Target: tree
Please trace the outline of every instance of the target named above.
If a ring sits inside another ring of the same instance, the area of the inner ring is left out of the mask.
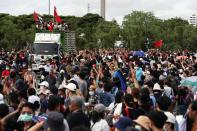
[[[122,32],[122,36],[125,42],[131,49],[141,49],[145,48],[145,43],[148,37],[151,41],[154,41],[154,39],[158,38],[158,33],[161,29],[159,25],[161,22],[161,20],[157,19],[151,12],[147,12],[147,13],[140,11],[134,11],[130,14],[125,16],[124,18],[122,28],[123,26]]]
[[[100,45],[96,46],[98,47],[109,48],[113,48],[114,46],[115,41],[119,40],[120,39],[119,37],[120,29],[116,21],[109,22],[107,21],[101,21],[96,28],[96,37],[97,41],[100,41]]]

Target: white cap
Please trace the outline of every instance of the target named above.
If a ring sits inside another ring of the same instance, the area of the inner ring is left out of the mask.
[[[3,104],[4,103],[4,99],[2,94],[0,94],[0,104]]]
[[[165,121],[173,124],[177,123],[176,122],[176,119],[174,115],[172,113],[168,112],[164,112],[167,117],[167,121]]]
[[[75,91],[77,89],[75,84],[74,83],[70,83],[64,86],[67,90],[68,89],[72,91]]]
[[[63,85],[60,85],[58,89],[61,90],[61,89],[65,89],[67,88]]]
[[[153,89],[154,90],[162,90],[159,84],[157,83],[155,83]]]
[[[44,81],[38,85],[43,86],[44,86],[48,88],[49,87],[49,83],[46,81]]]
[[[28,102],[34,104],[37,100],[40,104],[40,98],[37,96],[33,95],[28,97]]]
[[[39,65],[40,66],[37,68],[41,69],[39,68],[44,68],[44,66],[43,65]]]
[[[65,73],[65,71],[64,70],[60,70],[60,73]]]

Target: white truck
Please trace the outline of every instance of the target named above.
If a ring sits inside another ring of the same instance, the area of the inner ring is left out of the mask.
[[[62,44],[61,41],[61,34],[57,33],[36,33],[35,36],[35,41],[34,41],[31,53],[31,57],[33,57],[34,61],[34,63],[32,63],[32,68],[34,71],[38,71],[41,64],[43,60],[45,60],[59,56],[60,58],[60,49]]]

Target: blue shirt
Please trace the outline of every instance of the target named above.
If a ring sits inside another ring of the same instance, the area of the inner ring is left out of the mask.
[[[102,93],[100,93],[99,96],[99,102],[102,104],[107,107],[113,102],[114,102],[115,99],[114,98],[113,94],[106,92]]]

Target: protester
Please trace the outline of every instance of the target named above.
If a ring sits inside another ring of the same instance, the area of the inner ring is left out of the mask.
[[[108,124],[106,120],[105,119],[106,107],[102,104],[97,104],[96,106],[95,104],[94,111],[92,113],[92,121],[91,130],[94,131],[109,131],[109,129],[110,129]]]
[[[187,130],[196,131],[197,129],[197,101],[194,101],[190,104],[189,109],[188,116],[191,121],[192,121],[192,125],[191,123],[192,126],[188,126],[187,124],[186,128],[187,126]]]
[[[70,103],[69,108],[71,113],[67,116],[68,126],[69,124],[69,129],[71,130],[76,127],[79,126],[83,125],[84,126],[88,128],[90,128],[90,121],[86,114],[84,112],[84,102],[83,97],[76,96],[72,96],[70,100]]]
[[[132,125],[132,120],[128,117],[121,117],[115,124],[116,131],[125,131],[127,127],[133,126]]]
[[[196,76],[197,63],[195,53],[191,51],[172,51],[150,50],[139,56],[132,51],[131,52],[125,49],[100,49],[99,51],[86,49],[75,53],[66,54],[57,60],[56,58],[46,58],[41,55],[40,66],[40,70],[35,73],[32,69],[32,63],[37,62],[30,53],[28,48],[23,50],[14,50],[10,53],[4,50],[0,52],[0,72],[1,76],[0,83],[0,98],[1,118],[0,127],[3,130],[45,130],[80,130],[78,131],[87,130],[99,131],[102,130],[121,130],[125,131],[127,127],[133,130],[152,131],[160,130],[173,131],[179,129],[184,129],[187,131],[192,131],[196,130],[196,97],[197,92],[195,84],[189,79],[195,80]],[[179,56],[188,56],[183,59],[179,59]],[[21,102],[26,104],[19,109]],[[179,120],[179,115],[181,115],[181,123]]]
[[[146,116],[140,115],[142,116],[139,116],[136,120],[132,121],[134,122],[134,129],[142,131],[149,131],[151,128],[151,120]]]
[[[154,131],[163,131],[164,125],[166,123],[167,117],[163,112],[157,111],[153,111],[148,115],[150,116],[148,116],[151,121],[151,129]]]

